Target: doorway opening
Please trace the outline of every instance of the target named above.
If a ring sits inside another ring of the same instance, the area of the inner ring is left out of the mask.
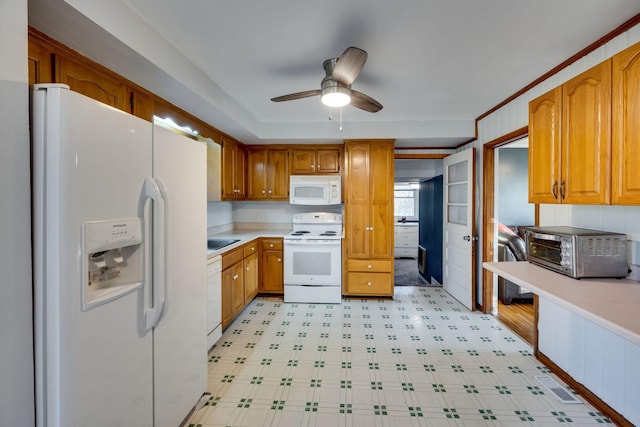
[[[522,150],[526,151],[528,128],[524,127],[510,134],[485,144],[483,148],[483,192],[484,196],[483,215],[483,259],[489,261],[511,261],[527,259],[515,256],[514,252],[524,252],[523,232],[522,227],[538,224],[538,206],[530,204],[526,199],[528,192],[528,166],[522,158],[526,155]],[[532,345],[535,343],[535,318],[537,309],[536,298],[526,290],[499,278],[492,273],[484,270],[482,275],[483,309],[484,313],[496,315],[507,326]],[[514,167],[520,170],[514,171]]]

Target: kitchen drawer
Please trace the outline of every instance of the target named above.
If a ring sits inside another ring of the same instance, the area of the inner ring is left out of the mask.
[[[263,249],[267,249],[282,250],[283,248],[283,240],[278,238],[263,238],[262,241],[262,245]]]
[[[350,294],[386,296],[393,295],[393,278],[390,272],[383,273],[351,272],[349,272],[346,293]]]
[[[392,260],[359,260],[349,259],[347,267],[348,271],[375,272],[390,272],[392,267]]]
[[[395,247],[412,248],[416,248],[417,251],[418,244],[417,240],[409,240],[405,241],[401,240],[400,241],[396,239],[395,243]]]
[[[416,258],[418,255],[418,250],[417,245],[416,247],[408,248],[400,248],[398,247],[394,248],[394,255],[397,259],[399,257],[403,257]]]
[[[394,229],[396,234],[418,234],[418,227],[416,226],[400,225],[395,225]]]
[[[405,241],[410,242],[415,241],[417,245],[418,237],[417,233],[415,234],[398,234],[396,233],[394,237],[396,242],[399,241]]]
[[[242,246],[229,252],[222,254],[222,269],[225,269],[233,265],[238,262],[242,261],[243,257],[243,251]]]
[[[258,253],[258,244],[257,240],[254,240],[247,244],[243,247],[243,251],[244,257],[246,257],[254,253]]]

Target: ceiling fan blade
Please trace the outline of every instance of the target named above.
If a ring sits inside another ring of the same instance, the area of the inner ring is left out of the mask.
[[[367,59],[367,52],[361,49],[354,47],[348,47],[338,59],[332,74],[332,79],[347,86],[351,85],[358,76],[362,69]]]
[[[384,107],[379,102],[374,99],[363,93],[358,91],[352,90],[351,93],[351,105],[357,108],[361,109],[365,111],[374,113],[379,111]]]
[[[276,97],[270,99],[274,102],[279,102],[299,99],[319,95],[321,94],[321,90],[317,89],[318,90],[311,90],[300,92],[293,93]]]

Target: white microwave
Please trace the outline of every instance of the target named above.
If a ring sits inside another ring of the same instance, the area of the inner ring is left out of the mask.
[[[337,175],[290,175],[290,204],[305,205],[334,205],[341,204],[341,176]]]

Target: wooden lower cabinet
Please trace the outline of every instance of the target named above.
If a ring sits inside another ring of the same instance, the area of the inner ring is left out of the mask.
[[[227,268],[223,268],[222,275],[222,326],[224,330],[229,325],[244,306],[244,287],[243,262],[239,261]]]
[[[258,293],[259,278],[258,259],[258,254],[257,252],[248,256],[243,260],[244,270],[244,279],[245,283],[244,290],[244,297],[245,305],[249,303]]]
[[[392,260],[357,260],[349,259],[347,262],[347,282],[344,288],[344,293],[354,295],[389,296],[393,296],[393,289]]]
[[[283,294],[284,290],[283,277],[283,238],[263,238],[260,245],[261,249],[261,268],[259,293]]]
[[[258,241],[257,239],[222,255],[222,327],[224,330],[257,294],[258,288],[259,269],[258,260]]]

